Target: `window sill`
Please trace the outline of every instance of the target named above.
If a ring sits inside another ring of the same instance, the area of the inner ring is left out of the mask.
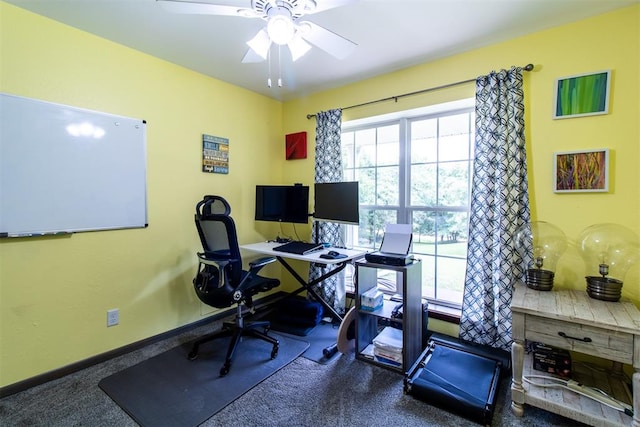
[[[459,309],[449,307],[430,302],[429,305],[429,313],[428,311],[429,318],[435,319],[459,325],[461,316],[461,310]]]
[[[438,304],[433,302],[429,302],[428,314],[429,318],[435,319],[454,324],[459,325],[461,316],[461,309],[453,308]],[[352,301],[353,301],[354,295],[352,291],[347,291],[346,297]]]

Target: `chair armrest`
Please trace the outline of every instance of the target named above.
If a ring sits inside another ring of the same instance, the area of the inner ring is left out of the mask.
[[[233,260],[219,260],[211,259],[207,258],[206,254],[201,252],[202,253],[196,253],[200,264],[212,266],[219,271],[217,287],[221,287],[224,283],[225,279],[225,268]]]
[[[224,260],[218,260],[207,258],[206,254],[204,253],[196,253],[200,263],[204,264],[214,266],[221,270],[232,261],[234,261],[232,259]]]

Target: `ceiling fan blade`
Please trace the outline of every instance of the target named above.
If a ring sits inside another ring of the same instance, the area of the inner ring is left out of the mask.
[[[304,21],[299,23],[298,28],[300,36],[304,39],[338,59],[343,59],[350,55],[356,48],[357,44],[335,33],[309,21]]]
[[[295,10],[296,12],[300,12],[305,15],[312,14],[339,7],[359,2],[361,0],[318,0],[307,2],[303,0],[299,6]]]
[[[250,7],[246,7],[223,5],[218,5],[209,3],[174,0],[156,0],[157,3],[166,10],[174,13],[187,14],[223,15],[230,16],[255,17],[259,18],[260,16]]]

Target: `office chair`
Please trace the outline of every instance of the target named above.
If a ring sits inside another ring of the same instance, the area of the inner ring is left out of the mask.
[[[196,294],[203,303],[216,308],[224,308],[236,305],[235,322],[224,322],[221,330],[207,335],[195,341],[188,357],[191,361],[197,357],[200,344],[223,337],[232,337],[227,352],[225,361],[220,371],[220,376],[224,376],[229,372],[235,351],[243,336],[251,336],[272,343],[271,360],[277,356],[280,341],[268,335],[271,323],[267,321],[246,322],[243,316],[243,304],[253,313],[253,303],[252,298],[255,294],[272,289],[280,284],[279,279],[267,278],[258,275],[259,270],[268,264],[275,261],[274,257],[261,258],[250,263],[248,271],[242,269],[242,261],[238,244],[235,224],[230,215],[231,210],[227,201],[219,196],[207,195],[196,206],[195,222],[204,251],[197,254],[199,264],[197,273],[193,281]]]

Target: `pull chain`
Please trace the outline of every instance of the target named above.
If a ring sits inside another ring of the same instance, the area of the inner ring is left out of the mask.
[[[268,64],[268,74],[267,85],[270,89],[272,85],[271,78],[271,51],[270,47],[267,54]]]
[[[278,45],[278,75],[279,73],[278,82],[278,87],[282,87],[282,83],[281,72],[282,68],[281,61],[281,47],[282,46]]]

